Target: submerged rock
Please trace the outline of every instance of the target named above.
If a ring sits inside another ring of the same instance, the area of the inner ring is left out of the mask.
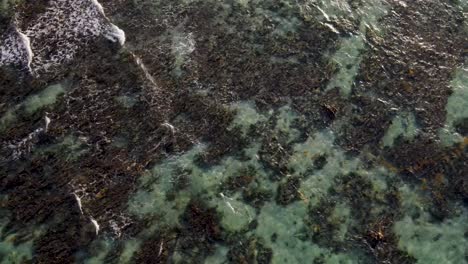
[[[0,195],[0,262],[78,263],[433,263],[466,261],[467,180],[466,57],[467,23],[463,1],[422,1],[348,0],[336,1],[152,0],[71,0],[17,1],[2,1],[0,13]]]

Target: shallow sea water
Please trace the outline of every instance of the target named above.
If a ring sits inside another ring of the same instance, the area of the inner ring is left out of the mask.
[[[251,0],[46,0],[1,0],[0,9],[0,263],[320,263],[468,263],[468,0],[281,0],[273,1]]]

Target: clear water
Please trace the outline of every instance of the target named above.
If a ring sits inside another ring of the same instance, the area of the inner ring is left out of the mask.
[[[257,0],[129,0],[113,1],[79,0],[52,0],[41,3],[25,0],[2,0],[1,5],[0,78],[0,263],[377,263],[468,263],[468,178],[468,77],[466,45],[468,38],[468,1],[300,0],[261,1]]]

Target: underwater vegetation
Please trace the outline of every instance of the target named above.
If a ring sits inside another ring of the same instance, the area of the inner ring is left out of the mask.
[[[466,1],[442,0],[413,1],[395,0],[284,0],[272,1],[250,0],[44,0],[0,1],[0,263],[355,263],[468,263],[468,77],[467,73],[468,11]]]

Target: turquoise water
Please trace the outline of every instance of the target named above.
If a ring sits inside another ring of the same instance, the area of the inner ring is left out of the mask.
[[[468,202],[468,79],[466,44],[468,40],[468,1],[300,0],[261,1],[257,0],[127,0],[115,1],[75,0],[53,0],[41,2],[3,0],[0,5],[0,263],[395,263],[467,263]]]

